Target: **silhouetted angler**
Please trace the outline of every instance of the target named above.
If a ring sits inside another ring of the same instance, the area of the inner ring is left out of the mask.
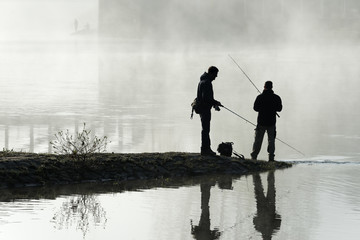
[[[267,193],[265,197],[264,190],[260,176],[258,173],[253,175],[254,188],[255,196],[256,200],[257,212],[253,219],[253,223],[256,230],[260,232],[263,240],[271,240],[274,233],[280,229],[281,223],[281,217],[276,211],[276,195],[275,182],[274,171],[269,171],[267,179]]]
[[[266,130],[268,137],[268,146],[267,150],[269,155],[269,161],[274,161],[275,153],[276,124],[276,113],[282,111],[282,102],[280,97],[274,93],[272,89],[273,85],[271,81],[267,81],[264,86],[264,90],[262,94],[258,95],[254,103],[254,110],[258,112],[257,125],[255,131],[255,140],[253,146],[253,150],[251,154],[251,159],[256,160],[261,148],[262,142]]]
[[[217,67],[212,66],[208,68],[208,72],[206,72],[200,77],[200,81],[198,85],[197,94],[197,98],[200,104],[201,108],[200,115],[202,127],[201,138],[201,155],[217,155],[211,148],[210,133],[211,109],[213,106],[216,111],[220,111],[219,106],[222,106],[220,102],[214,99],[214,94],[213,90],[212,81],[214,81],[217,76],[219,71]]]
[[[215,185],[216,184],[208,183],[201,183],[200,188],[201,186],[201,214],[199,223],[197,226],[193,226],[191,221],[191,232],[195,239],[198,240],[215,240],[220,238],[221,234],[219,230],[217,229],[211,230],[210,213],[209,204],[211,187]]]

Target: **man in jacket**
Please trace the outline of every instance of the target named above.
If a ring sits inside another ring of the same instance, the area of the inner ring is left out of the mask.
[[[280,97],[274,93],[272,89],[273,85],[271,81],[267,81],[264,86],[264,90],[262,94],[258,95],[254,103],[254,109],[258,114],[257,122],[257,126],[255,130],[255,140],[253,146],[253,150],[251,154],[251,159],[256,160],[261,148],[262,142],[266,130],[268,137],[268,146],[267,150],[269,155],[269,161],[274,161],[275,153],[274,155],[275,149],[276,127],[276,114],[282,110],[282,102]]]
[[[213,90],[212,81],[214,81],[217,76],[219,71],[217,67],[212,66],[208,68],[208,72],[206,72],[200,77],[200,81],[198,85],[197,94],[197,98],[201,106],[201,110],[200,115],[202,127],[201,138],[201,155],[216,155],[216,153],[211,150],[210,134],[211,108],[214,107],[216,111],[220,110],[219,106],[222,106],[220,102],[214,99],[214,95]]]

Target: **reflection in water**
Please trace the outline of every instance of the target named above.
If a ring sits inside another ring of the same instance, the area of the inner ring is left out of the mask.
[[[256,199],[257,213],[254,218],[253,221],[256,230],[260,232],[264,240],[268,240],[272,239],[273,234],[280,229],[281,221],[281,216],[276,213],[276,197],[275,182],[274,171],[270,171],[267,178],[268,184],[268,188],[266,196],[265,196],[261,178],[259,174],[254,174],[253,176],[255,197]]]
[[[212,240],[219,239],[219,238],[221,234],[218,229],[211,230],[210,228],[211,224],[210,219],[210,211],[209,207],[210,193],[211,187],[215,185],[215,183],[202,183],[201,185],[200,183],[201,193],[201,215],[199,223],[197,226],[193,226],[191,221],[191,232],[195,239],[198,240]]]
[[[68,238],[75,239],[80,235],[86,234],[85,239],[119,239],[177,240],[190,239],[202,240],[207,239],[277,239],[281,240],[324,239],[358,239],[360,233],[358,228],[360,216],[358,200],[360,199],[359,164],[311,164],[297,164],[287,170],[253,175],[253,184],[236,176],[231,180],[221,176],[199,176],[191,178],[158,179],[120,182],[116,183],[93,183],[35,188],[0,189],[0,239],[24,239],[37,233],[32,239],[54,239],[63,240]],[[16,231],[19,227],[23,231]],[[188,223],[193,218],[192,224]],[[234,189],[231,191],[222,189]]]
[[[76,226],[76,229],[80,229],[83,233],[83,238],[91,228],[90,222],[94,222],[94,226],[101,225],[105,226],[107,220],[105,210],[101,207],[100,203],[95,195],[81,195],[79,196],[75,196],[68,199],[62,204],[60,211],[55,214],[53,218],[56,228],[60,230],[64,228],[68,228],[72,226]]]

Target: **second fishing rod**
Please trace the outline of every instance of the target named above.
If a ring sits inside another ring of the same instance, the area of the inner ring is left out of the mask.
[[[256,86],[254,83],[246,73],[235,60],[230,54],[228,55],[229,57],[242,72],[251,83],[255,88],[258,92],[260,94],[262,93]],[[278,118],[279,117],[280,119],[280,116],[277,112],[276,114]]]

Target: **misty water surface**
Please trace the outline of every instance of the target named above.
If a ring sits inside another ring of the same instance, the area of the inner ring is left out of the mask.
[[[360,54],[358,23],[360,11],[357,0],[335,1],[229,1],[225,4],[217,1],[180,1],[157,2],[150,5],[148,1],[0,1],[0,149],[52,153],[50,142],[56,132],[68,129],[74,133],[82,128],[84,121],[94,136],[106,135],[111,142],[108,147],[109,152],[164,152],[169,151],[196,152],[200,150],[200,122],[198,114],[190,121],[190,104],[195,97],[199,77],[212,64],[220,69],[218,78],[213,82],[216,100],[252,122],[256,122],[256,114],[251,108],[258,92],[229,57],[229,53],[245,71],[260,90],[266,80],[273,80],[275,93],[282,97],[284,107],[277,121],[278,137],[303,152],[305,157],[278,141],[276,147],[276,159],[299,163],[292,168],[258,175],[222,180],[212,178],[172,180],[168,183],[139,182],[132,186],[99,186],[94,184],[51,188],[1,190],[0,213],[0,239],[114,239],[202,239],[201,234],[220,239],[358,239],[360,217],[358,205],[359,199],[359,99],[358,95],[360,72],[358,65]],[[254,127],[223,108],[212,115],[211,136],[213,150],[221,141],[232,141],[236,151],[249,157],[253,139]],[[260,157],[266,159],[266,152],[263,146]],[[74,30],[74,19],[79,23]]]
[[[355,50],[348,47],[342,49],[322,48],[311,49],[303,48],[257,48],[241,51],[188,54],[183,52],[126,52],[111,45],[104,45],[91,42],[66,42],[58,52],[51,43],[39,46],[40,50],[32,51],[34,46],[14,45],[14,49],[29,48],[26,54],[2,56],[2,61],[7,63],[8,68],[1,68],[1,143],[8,149],[39,152],[52,152],[49,143],[56,131],[67,129],[77,131],[85,121],[96,135],[107,135],[112,142],[107,150],[117,152],[198,151],[200,144],[200,125],[198,115],[190,121],[190,102],[194,97],[199,76],[210,64],[220,67],[219,77],[214,83],[215,95],[224,105],[252,121],[256,120],[256,115],[252,110],[252,103],[257,93],[228,56],[229,52],[242,65],[252,79],[261,86],[263,79],[273,79],[275,92],[283,97],[284,110],[278,119],[278,136],[307,154],[305,158],[283,144],[277,143],[277,155],[279,159],[296,161],[300,164],[290,169],[275,172],[274,190],[277,196],[268,200],[268,173],[261,174],[265,204],[257,204],[262,195],[255,197],[256,175],[234,179],[230,189],[222,189],[216,181],[206,179],[193,185],[167,189],[155,188],[138,192],[121,192],[111,189],[101,192],[72,190],[50,197],[41,193],[36,197],[24,193],[25,200],[19,200],[11,194],[1,205],[1,236],[19,239],[30,234],[35,235],[37,239],[62,239],[68,237],[82,239],[114,238],[137,239],[202,239],[194,226],[204,227],[220,239],[252,238],[259,239],[335,239],[342,237],[355,240],[359,234],[356,227],[360,219],[357,204],[359,197],[358,180],[359,161],[357,128],[359,115],[354,109],[358,103],[355,90],[358,84],[359,71],[355,63],[359,55],[352,54]],[[213,146],[222,141],[233,141],[235,150],[246,155],[251,148],[254,128],[224,109],[213,114],[212,129]],[[201,190],[205,186],[202,192],[210,193],[209,208],[202,208]],[[272,227],[265,227],[268,221],[273,222]],[[16,231],[17,226],[24,228],[21,232]],[[275,216],[267,208],[274,210],[275,205]]]
[[[214,83],[215,97],[226,106],[252,122],[256,122],[256,114],[251,108],[257,94],[256,90],[227,55],[235,58],[257,86],[261,89],[264,81],[271,79],[274,83],[274,91],[282,97],[284,108],[278,119],[278,137],[306,154],[356,155],[359,138],[358,131],[353,131],[359,127],[359,115],[356,110],[359,103],[357,94],[359,71],[357,64],[359,60],[359,49],[350,47],[334,48],[329,47],[273,48],[257,48],[215,52],[210,54],[206,52],[189,53],[183,52],[126,52],[114,45],[76,41],[57,43],[3,44],[1,62],[8,67],[0,69],[1,80],[0,119],[1,145],[8,149],[38,152],[52,152],[49,142],[57,131],[68,129],[74,132],[85,122],[95,135],[106,135],[111,141],[109,151],[121,152],[172,151],[199,151],[200,143],[200,123],[198,114],[190,121],[190,103],[195,96],[199,76],[211,65],[217,65],[220,70],[219,76]],[[250,152],[254,127],[224,109],[213,114],[211,137],[214,149],[221,141],[232,141],[236,150],[246,155]],[[298,158],[298,153],[278,142],[277,147],[278,158]]]

